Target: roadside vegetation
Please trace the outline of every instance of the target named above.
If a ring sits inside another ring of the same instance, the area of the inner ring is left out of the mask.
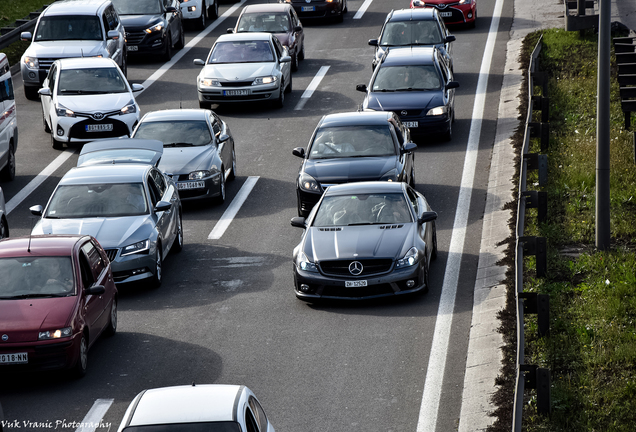
[[[40,10],[44,6],[53,3],[54,0],[0,0],[0,27],[5,27],[12,26],[17,19],[28,19],[29,13]],[[29,45],[30,42],[18,41],[0,50],[0,51],[6,54],[10,64],[13,65],[18,63],[22,55]]]
[[[543,33],[543,44],[538,67],[549,75],[550,121],[550,146],[547,152],[549,168],[547,187],[539,188],[536,172],[529,175],[528,187],[546,191],[548,196],[548,222],[538,224],[536,209],[529,209],[526,219],[526,235],[546,236],[548,249],[547,278],[536,278],[534,257],[525,258],[525,291],[550,295],[550,337],[538,338],[535,315],[526,315],[526,363],[550,369],[552,413],[548,418],[536,414],[536,396],[527,391],[523,419],[524,431],[633,431],[636,418],[636,172],[632,131],[625,131],[614,57],[612,61],[611,107],[611,224],[612,246],[609,252],[595,251],[595,196],[597,35],[591,32],[581,37],[579,33],[552,29],[527,35],[525,42],[522,63],[527,70],[530,53]],[[514,274],[508,273],[509,298],[507,310],[500,313],[507,346],[503,353],[507,363],[497,383],[502,386],[495,398],[500,407],[495,414],[498,418],[492,430],[510,430],[515,375],[516,331],[514,293]],[[509,256],[514,257],[514,239],[509,239]],[[514,141],[520,146],[523,134],[519,130]],[[541,153],[538,139],[531,151]]]

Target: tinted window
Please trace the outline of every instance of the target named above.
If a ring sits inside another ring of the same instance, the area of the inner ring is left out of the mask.
[[[12,79],[10,75],[7,75],[4,79],[0,79],[0,101],[10,100],[14,100],[14,94],[13,90]]]
[[[73,267],[70,257],[22,257],[18,258],[0,258],[0,299],[5,299],[23,296],[65,296],[74,294],[74,286]]]
[[[420,212],[418,202],[418,198],[416,193],[409,186],[407,189],[407,195],[415,211],[415,213],[419,215]]]
[[[206,145],[210,143],[212,139],[208,125],[205,120],[192,120],[190,121],[175,121],[159,122],[147,121],[140,124],[134,135],[135,138],[152,139],[160,140],[164,143],[164,147],[181,147]]]
[[[121,15],[140,15],[161,14],[162,10],[160,0],[137,0],[133,1],[127,0],[111,0],[117,12]]]
[[[219,42],[215,45],[208,61],[209,64],[220,63],[239,63],[262,62],[274,62],[274,56],[269,41],[264,40],[262,41]]]
[[[166,185],[165,180],[162,174],[158,171],[153,169],[152,171],[151,169],[151,176],[159,190],[161,197],[165,193],[166,189]]]
[[[291,27],[288,14],[284,12],[280,13],[257,13],[243,14],[240,19],[237,32],[259,32],[282,33],[286,33],[290,31]]]
[[[343,157],[370,156],[388,156],[396,154],[395,145],[388,124],[384,126],[349,126],[327,127],[319,129],[315,135],[309,151],[308,159],[337,158]]]
[[[57,188],[52,197],[44,218],[73,218],[134,216],[148,213],[148,208],[141,183],[126,183],[124,184],[64,185]]]
[[[314,219],[313,226],[319,227],[397,223],[405,223],[412,222],[411,214],[403,194],[398,192],[388,194],[366,194],[335,196],[326,196],[322,201]]]
[[[425,90],[440,89],[442,82],[436,67],[432,65],[386,66],[382,65],[378,71],[376,76],[372,84],[372,92],[410,90]]]
[[[429,20],[425,21],[405,21],[387,22],[380,41],[380,45],[384,46],[421,45],[438,44],[443,42],[442,36],[437,23],[435,20]]]
[[[117,68],[88,68],[84,69],[65,69],[60,71],[58,90],[58,95],[90,94],[124,93],[128,91],[125,81]]]
[[[46,16],[41,19],[35,35],[34,40],[38,42],[57,40],[102,40],[103,38],[101,25],[98,17],[85,15],[79,16]]]
[[[81,248],[84,253],[85,253],[88,260],[88,263],[94,276],[99,276],[104,269],[105,266],[101,255],[95,246],[90,242],[86,242]]]

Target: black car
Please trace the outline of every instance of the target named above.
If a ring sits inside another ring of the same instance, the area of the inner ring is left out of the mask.
[[[307,151],[300,147],[293,149],[293,155],[303,158],[297,181],[298,216],[307,216],[324,191],[328,186],[341,183],[378,180],[414,184],[414,151],[417,146],[411,142],[409,130],[401,122],[396,114],[391,112],[367,111],[325,115],[318,124],[310,140]]]
[[[405,183],[395,182],[361,182],[329,187],[307,219],[296,217],[291,220],[292,226],[305,228],[300,243],[293,251],[293,266],[295,293],[299,299],[309,301],[326,298],[355,300],[407,294],[429,291],[429,262],[437,257],[436,213],[432,211],[424,196]]]
[[[128,54],[159,54],[163,60],[171,60],[173,47],[181,49],[185,44],[185,36],[183,28],[182,15],[178,0],[111,0],[117,11],[125,28],[126,40]]]
[[[348,11],[347,0],[284,0],[285,2],[290,3],[302,21],[303,20],[308,19],[333,18],[338,22],[343,22],[344,14]]]
[[[454,119],[454,93],[459,84],[453,80],[453,74],[442,57],[441,51],[434,47],[391,48],[385,55],[373,74],[369,86],[358,84],[355,89],[368,93],[363,102],[363,109],[383,110],[395,112],[399,115],[402,122],[410,131],[413,136],[441,135],[445,141],[450,141],[452,136],[452,123]]]

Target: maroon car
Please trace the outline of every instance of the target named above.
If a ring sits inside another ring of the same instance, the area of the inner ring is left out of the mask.
[[[115,334],[117,326],[117,292],[112,275],[110,261],[96,239],[90,236],[64,235],[47,235],[5,239],[0,242],[0,328],[0,372],[11,370],[27,370],[72,369],[78,377],[86,374],[88,351],[102,333]]]

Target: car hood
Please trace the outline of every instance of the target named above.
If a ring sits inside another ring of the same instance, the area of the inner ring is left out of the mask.
[[[60,219],[42,218],[35,226],[32,233],[33,235],[42,234],[78,234],[91,235],[96,238],[104,249],[118,248],[123,247],[136,242],[148,239],[154,226],[153,216],[149,215],[143,215],[141,216],[134,216],[103,218],[69,219]]]
[[[333,231],[331,227],[327,232],[320,229],[322,228],[310,227],[305,237],[303,251],[307,257],[316,261],[346,259],[386,258],[399,259],[413,246],[411,239],[414,237],[415,223],[407,223],[398,228],[384,229],[389,224],[360,226],[344,226],[338,231]]]
[[[66,108],[76,112],[91,113],[99,111],[104,113],[119,110],[124,107],[127,103],[131,101],[132,97],[128,92],[124,93],[101,94],[95,95],[87,95],[57,96],[57,102]]]
[[[385,111],[395,111],[399,115],[399,110],[404,109],[412,109],[427,110],[435,107],[444,105],[443,95],[440,89],[435,91],[391,92],[384,93],[378,92],[370,92],[364,102],[364,108]]]
[[[165,148],[163,155],[158,167],[164,172],[168,174],[184,174],[203,169],[209,169],[216,150],[213,145],[208,146]]]
[[[244,63],[230,64],[206,65],[202,72],[204,78],[220,78],[228,81],[243,80],[264,76],[273,75],[275,68],[275,62],[265,62],[261,63]]]
[[[325,159],[309,159],[304,162],[304,172],[322,183],[342,183],[352,181],[366,181],[379,180],[382,175],[395,168],[398,160],[398,156],[388,156],[384,157],[368,157]]]
[[[92,57],[100,54],[104,54],[104,42],[92,40],[91,41],[73,40],[68,40],[62,42],[56,41],[32,42],[25,54],[26,55],[38,58],[52,58],[54,59],[76,57]]]
[[[3,334],[7,334],[9,343],[22,342],[29,342],[36,341],[38,336],[38,331],[45,329],[63,328],[67,326],[72,312],[78,299],[77,295],[68,297],[50,298],[37,298],[13,300],[0,300],[0,316],[2,316],[2,330]]]
[[[163,17],[160,13],[156,15],[119,15],[122,23],[127,32],[135,31],[144,30],[161,22],[163,22]]]

